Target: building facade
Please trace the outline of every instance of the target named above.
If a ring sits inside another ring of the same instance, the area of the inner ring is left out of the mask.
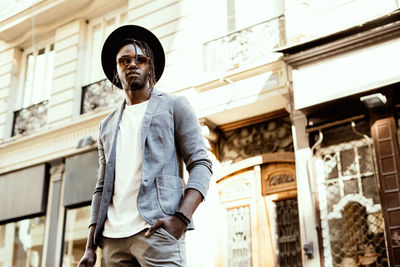
[[[101,68],[100,55],[102,44],[107,35],[118,26],[129,23],[147,27],[160,39],[166,53],[166,68],[157,86],[162,91],[187,97],[196,111],[214,163],[214,174],[207,198],[194,215],[196,230],[186,233],[188,266],[359,266],[370,261],[378,266],[397,266],[399,235],[399,179],[393,170],[398,162],[397,108],[382,111],[382,107],[366,110],[358,98],[380,92],[396,108],[397,95],[394,89],[400,75],[396,53],[398,4],[395,0],[375,1],[340,1],[334,4],[329,1],[261,0],[242,1],[237,0],[31,0],[27,1],[5,1],[0,12],[0,211],[0,266],[76,266],[83,254],[87,236],[91,197],[96,179],[97,165],[97,137],[99,122],[123,100],[122,93],[107,82]],[[351,50],[342,40],[350,37]],[[357,72],[351,67],[358,67],[367,72]],[[365,64],[372,56],[376,63]],[[341,21],[331,20],[341,14]],[[379,134],[372,133],[375,126]]]
[[[284,59],[290,69],[290,80],[293,103],[291,114],[296,136],[296,159],[297,175],[306,175],[310,177],[309,184],[298,184],[298,192],[308,192],[311,198],[313,210],[317,217],[321,262],[326,266],[400,266],[400,205],[398,99],[398,88],[400,79],[399,64],[399,38],[400,12],[392,2],[394,9],[366,20],[359,24],[298,44],[278,50],[284,53]],[[307,168],[301,170],[303,163]]]

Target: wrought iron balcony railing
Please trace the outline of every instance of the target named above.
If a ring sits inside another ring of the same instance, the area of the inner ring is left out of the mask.
[[[12,133],[12,136],[15,136],[29,133],[41,128],[46,125],[46,121],[48,106],[48,100],[33,105],[14,112],[14,121]]]
[[[105,79],[100,81],[93,83],[82,88],[82,97],[81,114],[87,113],[101,108],[107,107],[114,106],[123,101],[123,95],[120,90],[116,87],[111,85],[111,83]]]
[[[204,44],[204,64],[206,73],[217,71],[225,71],[237,68],[252,62],[258,62],[270,54],[273,49],[285,45],[286,41],[285,32],[285,24],[284,16],[280,16],[264,22],[234,32],[217,39],[215,39]]]

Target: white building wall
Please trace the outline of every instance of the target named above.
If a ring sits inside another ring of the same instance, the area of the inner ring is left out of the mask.
[[[80,100],[79,89],[80,82],[79,80],[80,76],[78,72],[82,71],[78,62],[80,62],[80,50],[84,49],[82,40],[84,40],[86,27],[84,20],[80,19],[67,24],[56,30],[55,39],[55,65],[53,83],[53,87],[49,103],[48,116],[48,124],[51,126],[65,123],[71,120],[74,114],[74,109],[75,105],[80,105],[80,101],[76,101],[76,99]]]
[[[20,49],[16,48],[8,48],[0,53],[0,142],[11,135],[12,122],[13,112],[13,103],[15,99],[16,95],[15,89],[19,74],[19,65],[21,54]]]

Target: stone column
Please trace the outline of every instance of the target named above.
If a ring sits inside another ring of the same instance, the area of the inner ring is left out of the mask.
[[[307,256],[303,251],[303,266],[312,267],[321,266],[320,257],[317,222],[319,222],[319,218],[317,218],[317,211],[318,207],[315,199],[314,198],[313,182],[315,178],[310,169],[312,157],[312,153],[309,146],[308,135],[306,132],[307,119],[305,115],[299,111],[295,110],[292,114],[292,121],[293,125],[292,129],[294,140],[296,169],[299,218],[301,241],[301,246],[303,250],[306,246],[312,247],[313,251],[312,257]]]
[[[64,168],[65,166],[62,160],[58,160],[51,163],[49,191],[47,208],[46,213],[46,224],[44,241],[42,259],[42,266],[59,266],[60,264],[61,255],[63,223],[64,219],[64,210],[61,199],[62,197],[62,188],[64,173]]]

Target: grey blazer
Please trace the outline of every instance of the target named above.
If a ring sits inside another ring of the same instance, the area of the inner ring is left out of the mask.
[[[142,122],[141,133],[141,142],[143,154],[142,169],[142,179],[137,201],[139,213],[147,223],[152,224],[159,218],[172,215],[179,207],[185,188],[192,188],[197,190],[205,197],[212,172],[212,166],[207,154],[207,150],[204,141],[198,121],[190,105],[185,97],[172,95],[158,91],[154,89],[152,93]],[[94,240],[95,244],[100,245],[108,208],[112,200],[114,183],[116,148],[117,135],[121,118],[125,105],[125,100],[120,107],[106,117],[100,124],[98,143],[99,161],[99,167],[97,181],[92,199],[90,225],[96,224],[96,228]],[[189,178],[186,187],[183,181],[183,161],[189,174]],[[194,227],[189,225],[189,229]]]

